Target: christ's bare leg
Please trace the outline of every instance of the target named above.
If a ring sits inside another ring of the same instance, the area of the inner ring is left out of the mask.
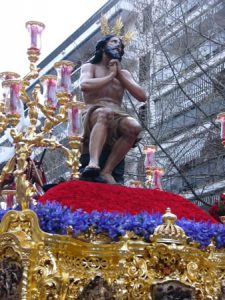
[[[141,130],[141,126],[140,125],[135,119],[128,117],[121,120],[120,125],[119,131],[120,131],[122,135],[116,142],[113,146],[110,154],[102,171],[101,170],[101,175],[106,179],[108,183],[115,184],[116,184],[116,182],[112,175],[113,170],[117,165],[125,156],[132,147],[134,144]]]
[[[90,160],[88,166],[90,167],[99,168],[99,158],[101,153],[107,137],[107,133],[109,124],[113,117],[113,111],[107,108],[100,108],[95,111],[92,114],[91,120],[92,128],[90,137],[89,146]]]

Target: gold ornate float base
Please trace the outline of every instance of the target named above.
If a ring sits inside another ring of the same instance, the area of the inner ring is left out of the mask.
[[[181,228],[173,224],[170,218],[164,218],[164,224],[158,227],[148,243],[129,232],[118,242],[112,242],[105,235],[97,236],[91,230],[85,235],[73,239],[69,234],[64,236],[48,234],[40,230],[36,214],[30,210],[10,211],[3,217],[0,229],[0,299],[20,299],[37,300],[57,299],[61,300],[68,299],[151,299],[157,300],[167,299],[165,295],[174,295],[174,299],[200,299],[204,300],[211,299],[222,299],[222,290],[225,277],[225,251],[216,249],[213,244],[203,251],[198,248],[196,244],[188,244],[188,240]],[[181,298],[175,298],[176,293]]]

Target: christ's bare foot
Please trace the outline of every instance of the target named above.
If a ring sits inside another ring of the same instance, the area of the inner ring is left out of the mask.
[[[101,175],[107,182],[107,183],[111,184],[116,185],[117,183],[112,175],[108,173],[101,173]]]

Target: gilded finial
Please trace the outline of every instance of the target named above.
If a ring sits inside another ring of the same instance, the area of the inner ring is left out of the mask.
[[[157,226],[153,234],[150,238],[153,241],[158,243],[177,244],[185,244],[187,241],[187,237],[183,229],[177,225],[175,223],[177,219],[177,217],[175,214],[171,213],[171,209],[167,208],[165,213],[162,217],[163,223],[162,225]]]
[[[171,213],[171,209],[169,208],[167,208],[165,213],[162,217],[163,223],[166,224],[175,224],[176,220],[177,220],[177,216],[175,214]]]

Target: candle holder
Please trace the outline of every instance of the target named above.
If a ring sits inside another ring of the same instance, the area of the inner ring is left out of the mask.
[[[162,190],[162,188],[161,179],[164,173],[164,168],[160,167],[155,167],[153,171],[152,180],[152,187],[153,189],[157,189]]]
[[[72,89],[71,76],[73,70],[75,66],[74,62],[64,60],[54,64],[54,68],[56,69],[57,75],[57,95],[56,93],[59,102],[60,108],[59,116],[63,119],[65,115],[66,109],[66,107],[69,101],[71,101],[71,93]]]
[[[145,185],[146,187],[150,188],[152,187],[153,173],[155,166],[154,168],[155,160],[155,152],[157,151],[157,147],[154,145],[145,145],[144,147],[145,159],[144,163],[145,167],[146,178]]]
[[[0,80],[2,84],[4,91],[1,99],[0,100],[0,133],[2,133],[6,128],[8,124],[8,120],[6,114],[6,110],[8,110],[7,108],[6,107],[6,102],[9,102],[9,99],[7,99],[7,95],[8,97],[10,96],[6,94],[10,91],[6,91],[9,89],[10,89],[10,82],[9,80],[15,80],[19,79],[20,75],[14,72],[7,71],[5,72],[1,72],[0,75]],[[19,121],[18,117],[19,116],[14,114],[14,116],[9,117],[10,113],[9,110],[8,113],[8,118],[10,119],[10,123],[16,125],[18,122]],[[6,82],[8,81],[8,85]],[[4,82],[4,86],[3,86],[3,82]],[[7,103],[8,105],[10,104],[8,103]]]
[[[129,187],[136,188],[143,188],[143,183],[141,181],[137,180],[131,180],[129,183]]]
[[[79,170],[80,162],[79,164],[80,154],[80,149],[82,142],[82,111],[85,107],[85,103],[77,101],[75,97],[72,102],[69,103],[68,108],[68,125],[67,130],[69,143],[70,147],[72,150],[69,156],[68,155],[67,163],[72,169],[72,178],[77,179],[79,178]]]
[[[5,104],[4,111],[10,125],[15,126],[19,123],[22,108],[22,104],[19,98],[19,96],[21,85],[21,81],[16,79],[7,79],[9,80],[5,80],[2,82],[2,86],[4,90],[4,96]]]
[[[2,72],[1,71],[0,76],[1,81],[13,79],[17,79],[20,78],[20,75],[17,73],[9,71],[4,71],[6,72]]]
[[[157,147],[154,145],[145,145],[144,147],[145,159],[145,163],[144,161],[145,167],[146,168],[148,168],[153,166],[154,165],[155,153],[157,151]]]
[[[145,167],[146,180],[145,181],[145,187],[150,188],[152,188],[153,179],[153,175],[154,167]]]
[[[56,96],[57,84],[57,77],[53,75],[46,75],[48,76],[43,76],[40,80],[41,84],[43,88],[43,97],[46,114],[53,117],[55,115],[55,111],[57,108],[58,100]]]
[[[163,190],[162,189],[161,179],[164,173],[164,168],[156,166],[154,166],[146,168],[146,178],[145,185],[147,188]]]
[[[28,95],[27,90],[31,85],[30,81],[39,78],[39,70],[34,63],[36,63],[39,57],[41,48],[40,43],[41,34],[45,25],[39,22],[30,21],[25,24],[29,31],[31,43],[28,49],[28,55],[30,62],[30,72],[23,78],[19,80],[19,75],[13,72],[4,72],[0,73],[0,77],[4,91],[2,99],[0,101],[0,131],[2,132],[10,126],[10,132],[15,148],[15,154],[11,160],[6,163],[0,176],[0,185],[4,187],[5,178],[11,174],[15,181],[15,196],[16,200],[21,206],[23,210],[29,208],[29,203],[33,201],[33,197],[37,192],[35,185],[28,178],[26,174],[33,148],[46,148],[53,149],[62,148],[67,159],[67,163],[71,168],[73,179],[79,178],[79,167],[80,149],[82,141],[82,128],[81,115],[84,104],[72,98],[71,74],[75,63],[67,61],[61,61],[54,64],[57,72],[57,77],[52,75],[43,76],[40,80],[40,84],[36,84],[31,94]],[[62,123],[68,123],[68,134],[69,148],[66,147],[50,135],[54,126]],[[29,125],[24,128],[20,131],[17,126],[22,117],[24,117],[24,104],[26,104],[28,111]],[[39,109],[44,116],[45,121],[44,126],[40,129],[37,124]],[[43,90],[43,94],[41,96],[41,86]]]
[[[225,112],[222,112],[217,115],[217,120],[215,121],[220,122],[221,126],[221,136],[222,144],[225,145]]]
[[[61,99],[61,103],[59,104],[64,104],[64,99],[68,99],[68,95],[70,95],[72,88],[71,75],[75,65],[73,62],[65,60],[57,62],[54,65],[55,70],[56,68],[57,76],[57,96],[60,101]]]
[[[38,60],[40,55],[41,45],[41,34],[45,27],[45,26],[43,23],[35,21],[29,21],[27,22],[26,23],[26,29],[27,27],[29,34],[30,32],[30,46],[27,50],[28,58],[31,63],[36,63]]]

